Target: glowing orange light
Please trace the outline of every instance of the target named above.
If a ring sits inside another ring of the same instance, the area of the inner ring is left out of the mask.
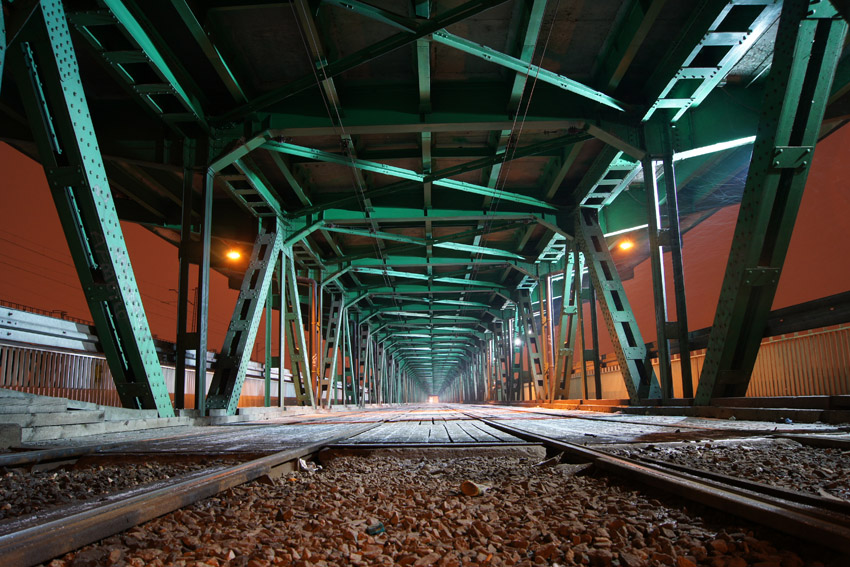
[[[634,243],[630,240],[624,240],[619,244],[619,248],[624,251],[630,250],[634,247]]]
[[[237,260],[241,258],[241,254],[239,251],[235,250],[230,250],[226,253],[226,257],[231,260]]]

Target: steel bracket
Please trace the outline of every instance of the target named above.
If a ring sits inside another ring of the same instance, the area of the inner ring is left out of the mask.
[[[778,282],[780,274],[780,268],[762,267],[756,267],[754,268],[747,268],[745,271],[745,283],[752,287],[756,287],[768,285],[776,285]]]
[[[796,169],[808,166],[811,161],[811,155],[813,151],[813,146],[779,146],[774,149],[772,163],[773,169]]]

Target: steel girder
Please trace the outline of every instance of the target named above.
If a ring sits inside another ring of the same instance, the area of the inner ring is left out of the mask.
[[[305,328],[301,312],[294,261],[292,254],[292,250],[284,247],[280,254],[282,299],[281,316],[284,326],[285,346],[289,356],[296,401],[300,405],[316,407],[316,403],[313,393],[310,363],[305,332]],[[285,354],[281,353],[282,359]]]
[[[129,258],[87,103],[81,84],[78,65],[62,2],[58,0],[41,0],[39,14],[32,16],[21,33],[17,47],[9,56],[9,62],[16,78],[65,235],[121,401],[126,407],[157,409],[161,417],[171,417],[174,413]]]
[[[699,404],[708,404],[713,397],[745,396],[766,322],[775,294],[801,200],[837,62],[846,33],[847,23],[838,18],[835,10],[828,1],[784,0],[773,61],[758,131],[725,276],[695,400]]]
[[[522,58],[516,58],[480,44],[456,36],[441,28],[428,35],[432,40],[520,73],[533,76],[537,79],[550,83],[565,90],[623,112],[623,104],[608,96],[576,81],[534,65]],[[410,33],[414,33],[420,26],[419,21],[373,6],[353,0],[323,0],[324,3],[334,4]]]
[[[202,416],[206,412],[206,358],[208,339],[208,327],[211,231],[212,226],[213,174],[207,167],[206,148],[197,148],[198,141],[186,138],[184,142],[183,198],[182,203],[181,238],[178,251],[180,264],[178,285],[177,356],[175,372],[175,407],[184,409],[186,351],[195,349],[195,408]],[[190,332],[188,327],[189,281],[189,265],[194,261],[199,265],[195,298],[195,332]],[[195,213],[195,201],[194,180],[201,177],[200,231],[198,241],[193,240],[192,220]]]
[[[591,280],[598,296],[602,299],[600,304],[604,319],[619,362],[625,385],[632,403],[639,403],[641,399],[652,398],[659,398],[661,394],[647,351],[620,279],[598,223],[598,211],[590,208],[583,208],[577,213],[576,224],[576,234],[580,249],[585,255]],[[601,393],[597,389],[597,397]]]
[[[775,0],[731,0],[715,18],[702,38],[687,56],[682,68],[667,84],[642,119],[647,122],[657,111],[664,109],[675,109],[671,122],[676,122],[691,108],[698,106],[726,76],[768,29],[779,15],[782,3]],[[738,29],[730,29],[728,16],[735,6],[758,6],[762,8],[756,16],[747,22],[739,23]],[[709,66],[694,63],[702,60],[702,54],[719,48],[727,48],[725,54],[715,65]],[[688,96],[676,96],[678,85],[696,81],[700,83]]]
[[[647,216],[654,308],[657,337],[656,341],[659,363],[659,377],[662,399],[672,398],[673,391],[669,344],[666,327],[668,318],[667,307],[666,281],[664,271],[664,253],[660,239],[661,225],[661,217],[658,186],[656,176],[656,166],[661,164],[651,155],[647,154],[642,162],[645,184]],[[667,155],[662,157],[672,163],[671,156]]]
[[[459,191],[493,197],[543,209],[553,210],[555,207],[541,200],[527,196],[465,182],[449,179],[448,175],[456,175],[463,172],[452,167],[448,172],[440,171],[429,174],[421,174],[412,170],[369,161],[288,143],[269,141],[264,144],[262,148],[281,153],[304,157],[324,162],[337,164],[407,180],[415,183],[394,186],[392,190],[396,192],[403,188],[416,188],[420,184],[425,182]],[[370,190],[367,195],[374,196],[388,193],[387,187]],[[466,168],[473,169],[477,168],[465,164]],[[483,167],[492,160],[487,159],[484,163]],[[506,159],[503,153],[502,160]]]
[[[341,331],[345,324],[344,315],[345,311],[344,298],[343,294],[334,294],[329,307],[328,320],[325,330],[324,351],[318,382],[318,390],[315,395],[318,406],[330,407],[335,400],[336,395],[337,371],[340,349]]]
[[[575,348],[581,304],[580,292],[582,275],[584,271],[584,255],[578,252],[577,245],[573,244],[571,252],[565,256],[563,285],[562,290],[562,302],[557,327],[557,340],[554,345],[555,351],[554,379],[551,385],[552,391],[550,401],[557,399],[565,399],[570,393],[570,378],[575,357]]]
[[[3,10],[0,10],[0,87],[2,87],[2,80],[3,72],[5,61],[7,41],[6,40],[6,29],[4,15]]]
[[[517,306],[519,327],[516,335],[521,338],[519,370],[521,377],[521,384],[529,384],[529,400],[545,400],[547,385],[546,375],[541,344],[541,334],[540,329],[532,309],[530,292],[522,290],[517,292]],[[528,367],[526,371],[526,362]]]
[[[343,360],[343,403],[346,405],[359,405],[359,394],[357,386],[357,381],[355,360],[353,356],[354,352],[352,345],[352,328],[355,324],[353,318],[349,316],[347,306],[343,313],[343,343],[344,347]]]
[[[206,406],[211,409],[226,409],[229,416],[235,414],[257,332],[262,318],[266,297],[270,292],[275,265],[282,248],[283,238],[283,228],[279,221],[274,220],[268,227],[262,226],[257,236],[232,317],[208,392]]]
[[[131,2],[124,0],[100,0],[106,10],[69,13],[69,20],[99,56],[110,73],[142,104],[180,134],[187,134],[186,125],[198,126],[203,132],[210,132],[203,110],[196,94],[200,90],[191,81],[188,74],[173,54],[168,54],[164,42],[153,34],[150,25]],[[114,30],[124,36],[131,45],[131,49],[119,51],[107,51],[104,46],[115,42],[102,40],[104,35],[110,36]],[[171,101],[165,99],[171,99],[184,110],[178,113],[171,110]],[[151,73],[162,82],[149,81]],[[99,33],[104,29],[108,31],[104,34]],[[143,72],[141,66],[147,67]]]

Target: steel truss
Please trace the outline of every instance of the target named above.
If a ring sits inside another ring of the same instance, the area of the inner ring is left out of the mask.
[[[699,404],[708,404],[713,397],[745,396],[766,322],[775,294],[799,207],[847,26],[828,1],[784,0],[773,60],[747,180],[719,301],[695,400]]]
[[[598,212],[595,208],[583,207],[576,216],[576,235],[578,244],[587,261],[590,277],[597,295],[601,298],[601,310],[616,353],[629,397],[633,404],[647,398],[659,398],[661,393],[643,340],[624,290],[622,283],[599,226]]]
[[[207,397],[207,407],[211,409],[226,409],[229,416],[235,414],[257,332],[262,318],[267,296],[270,292],[276,259],[280,254],[283,241],[283,229],[280,221],[273,220],[261,226],[254,244],[249,264],[246,271],[231,321],[228,328]]]
[[[62,0],[42,0],[38,8],[21,31],[19,41],[8,55],[9,65],[15,76],[68,245],[120,398],[125,407],[156,409],[163,418],[173,416],[174,412],[129,258],[80,77],[78,64]]]

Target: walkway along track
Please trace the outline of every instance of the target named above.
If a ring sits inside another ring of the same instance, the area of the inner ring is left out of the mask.
[[[347,430],[343,433],[303,446],[286,450],[209,474],[176,483],[170,486],[90,509],[75,515],[35,526],[0,537],[0,556],[4,567],[30,567],[97,541],[231,488],[271,473],[275,468],[300,458],[317,453],[323,447],[363,433],[381,425],[382,421]]]
[[[720,479],[721,474],[709,479],[699,476],[696,471],[685,472],[666,463],[643,463],[630,459],[614,456],[599,450],[528,432],[496,420],[463,411],[466,416],[527,441],[542,444],[554,450],[564,452],[568,459],[592,463],[601,469],[635,482],[639,482],[660,490],[725,512],[846,554],[850,555],[850,510],[845,502],[839,506],[825,499],[784,490],[782,496],[774,487],[733,479]]]

